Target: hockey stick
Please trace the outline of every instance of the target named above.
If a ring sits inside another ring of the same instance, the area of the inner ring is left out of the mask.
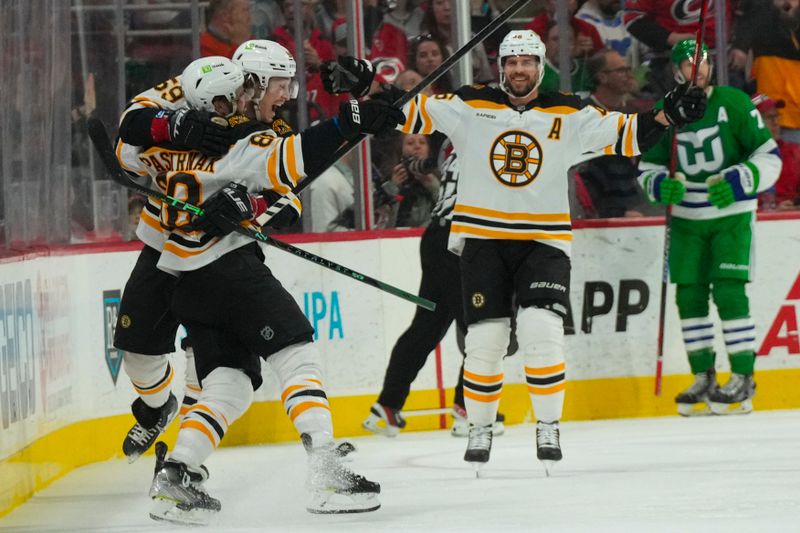
[[[474,48],[531,0],[517,0],[482,29],[452,55],[424,78],[401,98],[394,102],[393,106],[401,108],[413,99],[425,88],[436,81],[448,71],[453,65]],[[349,152],[368,136],[361,134],[353,140],[347,142],[336,151],[319,171],[302,179],[290,192],[298,194]],[[262,226],[270,220],[282,209],[291,202],[287,196],[283,196],[256,219],[257,223]]]
[[[662,261],[662,280],[661,284],[658,331],[658,344],[655,383],[655,396],[661,396],[663,377],[663,364],[665,329],[666,299],[669,280],[669,254],[671,239],[672,204],[667,206],[665,217],[665,234]],[[691,85],[695,84],[698,72],[698,68],[705,36],[705,21],[708,5],[714,0],[703,0],[699,18],[699,26],[695,42],[694,59],[691,74]],[[676,175],[677,165],[677,128],[673,127],[669,171],[669,179]]]
[[[99,119],[89,118],[87,125],[88,134],[112,180],[124,187],[131,189],[172,206],[199,216],[203,215],[203,209],[186,202],[134,182],[123,169],[118,161],[105,127]],[[434,311],[436,306],[434,302],[410,293],[398,288],[306,251],[270,237],[259,231],[239,226],[236,232],[269,245],[334,271],[388,293],[392,294],[430,311]]]

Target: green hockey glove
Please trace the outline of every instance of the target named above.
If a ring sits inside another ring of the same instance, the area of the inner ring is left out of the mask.
[[[713,205],[720,209],[727,207],[738,201],[748,200],[756,198],[758,183],[758,177],[747,164],[739,164],[728,168],[722,171],[720,175],[711,176],[706,181],[708,188],[709,202]]]
[[[668,173],[663,170],[655,170],[653,171],[645,171],[642,176],[642,182],[644,191],[649,201],[654,204],[668,205],[672,205],[680,203],[684,196],[686,189],[684,184],[685,180],[685,176],[678,172],[674,178],[669,178]]]

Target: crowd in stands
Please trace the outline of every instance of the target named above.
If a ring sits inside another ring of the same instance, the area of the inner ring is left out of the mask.
[[[497,83],[497,50],[500,38],[510,29],[527,28],[536,31],[548,47],[542,91],[559,90],[562,71],[568,68],[573,92],[604,108],[633,112],[644,109],[663,96],[675,84],[668,51],[676,41],[696,36],[700,1],[620,0],[568,0],[569,27],[569,64],[561,65],[557,0],[538,0],[472,51],[473,82],[486,84]],[[714,1],[706,18],[705,41],[711,49],[715,69],[726,68],[729,82],[750,94],[779,145],[784,159],[783,174],[773,190],[764,193],[759,206],[765,210],[800,209],[800,95],[800,4],[797,0],[727,0],[727,49],[717,50]],[[200,41],[201,55],[230,55],[242,41],[252,38],[270,38],[303,58],[310,121],[334,115],[342,99],[324,92],[318,70],[321,63],[346,53],[347,23],[344,0],[302,0],[302,13],[294,13],[294,0],[210,0]],[[456,48],[451,20],[452,0],[364,0],[364,23],[367,58],[373,62],[380,82],[410,89],[451,55]],[[446,138],[397,135],[373,140],[375,227],[421,226],[427,223],[437,186],[437,172],[410,173],[408,162],[419,159],[441,163],[450,152]],[[581,163],[572,174],[574,218],[649,216],[664,213],[646,202],[636,179],[636,161],[610,156]],[[311,192],[320,198],[327,194],[326,209],[312,225],[316,232],[353,228],[352,202],[320,184]],[[472,32],[479,30],[510,4],[512,0],[470,0]],[[144,79],[149,83],[173,75],[182,68],[174,65],[177,45],[167,43],[164,54],[170,56],[169,71],[154,67]],[[133,59],[150,65],[158,62],[153,51],[137,39],[130,42]],[[353,177],[346,165],[337,165],[329,179],[353,193]],[[447,74],[426,91],[432,95],[454,90],[457,80]],[[302,17],[303,36],[295,35],[295,18]],[[288,121],[295,120],[296,109],[287,107]],[[129,93],[146,88],[129,84]],[[179,24],[178,17],[163,23]],[[131,20],[142,25],[142,15]],[[330,212],[337,204],[343,212]],[[161,0],[135,0],[156,3]]]

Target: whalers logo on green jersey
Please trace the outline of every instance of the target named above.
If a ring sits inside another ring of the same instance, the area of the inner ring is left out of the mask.
[[[495,139],[490,150],[490,165],[496,178],[504,185],[512,187],[523,187],[533,182],[540,170],[543,157],[541,146],[536,139],[526,132],[517,130],[511,130],[503,133]]]
[[[689,175],[695,175],[704,172],[713,173],[720,170],[724,163],[724,154],[719,125],[701,129],[695,132],[682,132],[677,135],[678,145],[677,149],[679,164],[682,171]]]

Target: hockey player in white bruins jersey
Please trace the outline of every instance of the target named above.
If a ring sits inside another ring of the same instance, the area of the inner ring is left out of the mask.
[[[309,454],[309,487],[313,495],[306,509],[315,513],[363,512],[378,509],[379,485],[349,471],[342,465],[333,444],[331,415],[319,367],[319,354],[312,342],[313,329],[292,297],[271,274],[258,243],[232,232],[239,223],[250,224],[268,205],[268,199],[254,194],[266,188],[284,194],[307,174],[315,173],[343,142],[364,133],[375,133],[393,128],[405,118],[400,111],[379,100],[343,104],[339,117],[282,139],[257,131],[237,141],[223,158],[209,158],[195,151],[178,150],[169,146],[154,146],[141,151],[140,161],[164,192],[202,206],[206,215],[193,219],[165,204],[161,207],[160,224],[170,231],[158,263],[161,269],[180,275],[171,300],[174,316],[185,326],[194,348],[197,373],[203,389],[182,422],[172,455],[158,466],[149,494],[154,501],[152,518],[201,523],[222,506],[191,478],[217,446],[230,425],[245,412],[262,381],[260,359],[265,358],[279,378],[284,406]],[[239,88],[221,85],[205,88],[200,98],[194,98],[190,87],[199,87],[219,69],[234,71],[239,67],[222,58],[205,58],[191,63],[184,72],[186,97],[193,108],[224,111]],[[265,96],[274,91],[291,96],[291,79],[276,76],[265,87],[256,82],[252,99],[257,119],[271,119],[274,111]],[[300,202],[293,197],[292,208],[300,211]]]
[[[145,245],[125,286],[114,336],[114,346],[123,351],[124,368],[139,396],[131,406],[136,422],[123,440],[123,452],[131,462],[148,450],[178,412],[178,402],[170,390],[174,373],[166,354],[173,352],[178,323],[169,308],[176,277],[156,268],[161,249],[169,235],[161,222],[161,203],[148,198],[140,217],[136,235]],[[243,90],[238,90],[242,98],[240,105],[247,116],[232,113],[233,109],[226,110],[231,124],[207,111],[189,108],[182,84],[182,76],[176,76],[134,97],[121,116],[120,135],[116,150],[121,165],[131,174],[150,181],[146,165],[138,158],[143,149],[158,144],[170,144],[175,150],[194,149],[208,158],[225,154],[235,140],[255,130],[265,130],[274,137],[291,134],[291,128],[281,120],[270,120],[269,125],[255,121],[252,105],[247,102]],[[247,75],[263,85],[276,76],[292,78],[296,68],[294,60],[285,48],[271,41],[254,40],[243,43],[236,52],[235,61]],[[196,402],[200,391],[189,338],[183,340],[186,357],[185,388],[179,414],[182,418]],[[214,70],[218,83],[242,84],[242,74],[237,71]],[[272,111],[291,98],[291,93],[264,96],[265,103]],[[203,165],[196,154],[189,167]],[[281,216],[288,218],[291,210],[287,210]]]
[[[567,311],[570,270],[571,225],[568,201],[567,169],[588,154],[617,154],[634,157],[656,142],[670,123],[680,125],[702,118],[706,98],[702,91],[683,84],[667,96],[664,110],[628,115],[581,104],[579,97],[560,93],[539,95],[538,88],[544,72],[545,45],[532,30],[508,32],[499,47],[500,87],[464,86],[452,94],[416,97],[403,108],[408,120],[399,128],[406,133],[430,133],[437,130],[449,136],[459,156],[461,171],[450,234],[450,249],[461,256],[462,291],[467,325],[464,393],[471,433],[464,459],[478,468],[489,460],[492,439],[491,428],[498,407],[503,380],[503,359],[508,343],[513,300],[519,307],[516,317],[519,351],[524,357],[526,379],[537,423],[537,455],[546,465],[561,459],[558,423],[564,403],[565,374],[563,319]],[[396,93],[385,93],[392,102],[400,96]]]

